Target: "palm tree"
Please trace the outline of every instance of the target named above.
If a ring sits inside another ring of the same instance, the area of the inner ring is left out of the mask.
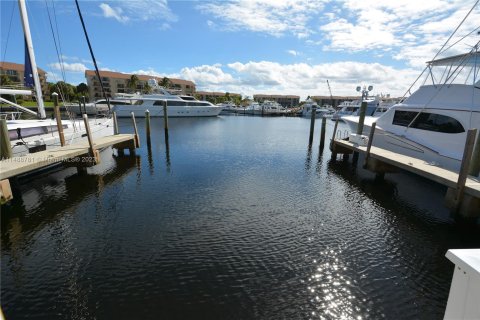
[[[164,77],[160,83],[160,85],[166,89],[170,87],[171,86],[171,82],[169,78],[165,77]]]
[[[127,86],[134,91],[136,90],[139,80],[138,76],[134,74],[133,74],[128,81]]]

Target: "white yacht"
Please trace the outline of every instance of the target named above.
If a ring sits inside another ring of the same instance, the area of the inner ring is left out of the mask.
[[[118,98],[114,101],[121,101],[123,104],[113,103],[112,111],[115,111],[118,117],[131,117],[132,112],[138,117],[145,117],[145,111],[149,110],[151,117],[164,117],[163,104],[165,100],[167,104],[167,113],[168,117],[205,117],[218,116],[224,107],[215,105],[207,101],[200,101],[191,96],[175,95],[170,93],[166,90],[158,85],[155,79],[149,79],[148,82],[153,89],[155,93],[151,94],[146,94],[128,98]]]
[[[244,110],[243,114],[248,114],[252,115],[261,113],[261,107],[259,103],[255,101],[253,101],[249,103]]]
[[[361,105],[362,100],[355,100],[351,101],[344,101],[337,107],[341,109],[334,113],[331,119],[335,121],[339,118],[339,121],[343,121],[345,116],[358,115]],[[368,98],[364,100],[367,104],[367,109],[366,113],[368,116],[372,116],[380,106],[381,104],[379,97],[374,97],[372,98]]]
[[[429,61],[427,79],[436,79],[433,75],[436,70],[445,71],[440,82],[422,85],[410,96],[400,103],[393,106],[378,118],[370,117],[365,118],[363,134],[368,135],[373,122],[376,122],[376,128],[372,145],[419,159],[423,159],[427,162],[454,171],[458,171],[461,163],[467,132],[470,128],[480,129],[480,82],[477,77],[480,67],[480,61],[479,42],[470,53]],[[343,117],[350,126],[356,130],[358,118],[358,117]]]
[[[255,114],[263,115],[267,116],[278,115],[282,115],[286,113],[286,109],[282,105],[277,102],[268,100],[266,100],[261,103],[260,108],[259,110],[256,110]]]
[[[235,103],[231,101],[229,101],[225,102],[216,104],[216,106],[222,107],[220,114],[226,114],[235,113],[239,110],[238,109]]]
[[[324,106],[320,107],[313,99],[309,98],[305,101],[305,102],[302,107],[301,114],[302,117],[305,117],[310,118],[312,115],[312,110],[314,106],[316,110],[315,118],[321,118],[325,116],[331,112],[329,108]]]
[[[33,82],[36,94],[36,99],[38,103],[38,114],[4,98],[0,97],[1,101],[10,105],[20,111],[17,112],[0,114],[1,118],[6,120],[7,128],[12,150],[12,156],[16,157],[60,146],[60,140],[57,131],[56,119],[46,119],[46,115],[43,100],[40,83],[38,75],[33,47],[25,2],[24,0],[19,0],[20,13],[24,31],[27,52],[26,67],[31,66]],[[66,144],[76,143],[87,139],[85,127],[82,119],[76,119],[71,118],[67,120],[62,120],[62,125],[64,133]],[[89,120],[89,125],[94,138],[113,134],[114,132],[112,119],[108,117],[100,117]],[[0,94],[11,95],[32,95],[32,90],[16,90],[0,88]],[[37,117],[41,119],[20,119],[26,114],[30,114],[30,117]],[[15,118],[12,114],[16,114]]]

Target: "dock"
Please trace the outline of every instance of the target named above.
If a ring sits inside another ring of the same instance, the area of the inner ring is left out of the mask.
[[[365,154],[365,161],[364,168],[374,172],[383,177],[384,173],[394,173],[403,170],[417,175],[448,187],[448,190],[445,198],[446,202],[446,206],[456,213],[460,213],[464,217],[476,217],[480,216],[480,179],[470,176],[466,176],[465,182],[461,183],[459,177],[459,173],[454,172],[440,167],[429,164],[423,160],[396,153],[380,148],[371,145],[369,140],[369,146],[362,146],[347,140],[342,140],[332,139],[331,144],[332,156],[336,157],[337,154],[341,154],[346,155],[354,153],[360,153]]]

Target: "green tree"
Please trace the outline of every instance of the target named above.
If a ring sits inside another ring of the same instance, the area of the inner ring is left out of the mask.
[[[160,85],[166,89],[170,88],[171,84],[172,84],[170,79],[166,77],[165,77],[161,80]]]
[[[127,83],[128,88],[129,88],[133,91],[135,91],[139,82],[139,79],[137,75],[133,74],[130,78]]]
[[[0,77],[0,85],[5,86],[7,86],[13,84],[11,80],[7,75],[3,74]]]
[[[151,93],[153,88],[148,84],[148,83],[147,81],[143,87],[143,93],[148,94],[150,94]]]

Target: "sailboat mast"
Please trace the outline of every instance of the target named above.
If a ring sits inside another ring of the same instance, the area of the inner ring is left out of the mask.
[[[46,116],[43,98],[42,96],[41,85],[39,78],[32,42],[29,24],[25,2],[25,0],[18,0],[20,12],[27,48],[31,63],[33,77],[35,85],[35,88],[38,106],[38,114],[40,118],[44,119]]]

